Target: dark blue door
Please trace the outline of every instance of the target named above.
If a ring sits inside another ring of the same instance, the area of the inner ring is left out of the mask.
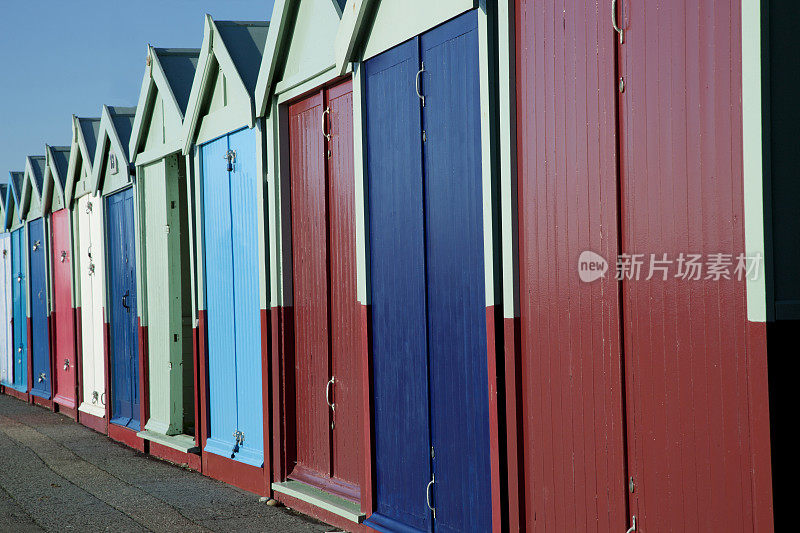
[[[24,229],[20,228],[12,232],[11,239],[12,269],[12,297],[13,341],[14,358],[13,375],[13,386],[16,390],[24,392],[28,390],[27,335],[26,285],[27,281],[26,266],[26,247],[24,241]]]
[[[138,349],[137,296],[136,287],[133,189],[129,188],[107,197],[107,235],[108,287],[109,291],[108,307],[110,330],[111,416],[111,422],[138,431],[140,426],[139,372]]]
[[[51,395],[50,349],[48,319],[47,266],[44,232],[44,223],[42,217],[28,222],[28,241],[30,268],[31,329],[30,339],[31,343],[33,381],[30,393],[41,398],[49,399]]]
[[[259,467],[263,466],[263,416],[258,244],[256,229],[258,219],[257,204],[259,181],[256,170],[256,138],[254,130],[244,129],[201,146],[203,190],[203,208],[205,243],[205,298],[208,324],[209,436],[206,441],[206,451]],[[225,156],[229,151],[236,155],[229,171]]]
[[[477,13],[471,12],[366,62],[367,139],[373,362],[376,510],[368,523],[381,530],[487,531],[491,529],[488,396],[479,87]],[[425,96],[425,107],[415,93],[415,81],[422,66],[420,90]],[[428,510],[427,495],[436,511]]]

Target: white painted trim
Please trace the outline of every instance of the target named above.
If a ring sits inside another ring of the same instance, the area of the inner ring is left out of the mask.
[[[94,161],[100,163],[93,166],[92,173],[90,180],[92,184],[92,193],[98,193],[102,188],[105,169],[103,163],[104,157],[106,150],[106,140],[109,140],[109,150],[115,150],[121,159],[119,162],[120,171],[128,175],[128,182],[132,181],[129,170],[130,166],[127,151],[120,140],[112,119],[110,110],[107,105],[103,105],[100,126],[95,154]]]
[[[744,204],[745,250],[749,257],[760,253],[762,269],[756,281],[748,278],[746,286],[748,320],[755,322],[765,322],[767,317],[766,284],[764,264],[765,253],[763,175],[762,101],[761,52],[761,0],[742,0],[741,9],[742,37],[742,108]]]
[[[281,53],[281,44],[283,37],[289,26],[289,12],[295,0],[276,0],[274,4],[264,52],[261,63],[255,91],[255,101],[257,102],[256,113],[259,117],[265,116],[269,111],[270,95],[279,62],[284,57]]]
[[[135,167],[146,166],[160,159],[162,159],[174,153],[182,150],[183,142],[181,139],[175,139],[165,144],[150,150],[140,152],[136,157]]]
[[[318,78],[334,79],[337,75],[336,74],[325,76],[325,74],[334,69],[336,65],[328,65],[318,70],[310,75],[303,73],[287,80],[282,80],[277,83],[275,87],[275,95],[279,95],[279,103],[287,98],[280,99],[280,96],[299,87],[307,86],[313,83],[319,85],[326,82],[317,82]]]
[[[336,68],[340,74],[344,74],[348,63],[355,60],[354,56],[356,45],[372,7],[379,0],[349,0],[345,8],[337,35],[334,44],[334,51],[336,62]]]
[[[371,305],[369,260],[369,208],[367,194],[367,177],[366,172],[367,164],[365,148],[366,134],[365,112],[366,108],[364,66],[360,63],[355,63],[352,84],[353,96],[354,168],[354,192],[356,267],[357,300],[363,305]]]

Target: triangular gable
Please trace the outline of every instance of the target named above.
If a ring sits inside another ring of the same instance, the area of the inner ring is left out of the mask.
[[[117,160],[115,176],[121,176],[121,181],[127,183],[131,181],[130,163],[128,152],[128,148],[131,137],[136,108],[132,107],[116,107],[103,105],[99,133],[93,163],[91,183],[93,192],[96,193],[103,188],[106,177],[106,167],[111,155],[115,156]]]
[[[197,135],[201,121],[211,102],[219,73],[223,74],[228,92],[232,100],[238,100],[241,125],[251,127],[255,125],[254,96],[259,67],[266,42],[269,22],[256,22],[214,21],[209,14],[205,16],[204,37],[193,81],[184,121],[182,133],[184,144],[184,153],[189,153]]]
[[[181,138],[183,118],[188,104],[195,72],[201,49],[176,49],[154,48],[148,44],[146,66],[129,146],[132,162],[136,163],[136,155],[148,145],[149,135],[154,135],[151,126],[161,127],[160,144],[177,146],[176,150],[182,148]]]
[[[85,118],[72,116],[72,140],[70,148],[70,155],[65,187],[65,204],[70,207],[76,195],[76,186],[82,178],[84,173],[90,177],[92,173],[92,164],[97,144],[101,118]]]
[[[399,44],[436,26],[460,14],[477,7],[479,2],[472,0],[349,0],[342,17],[342,21],[337,34],[334,47],[336,62],[336,69],[339,74],[344,74],[350,62],[360,61]]]
[[[333,45],[341,19],[344,0],[277,0],[274,5],[270,29],[264,54],[261,62],[256,89],[257,115],[262,116],[268,113],[268,103],[278,81],[292,79],[301,82],[334,67],[335,61]]]
[[[46,145],[45,155],[46,159],[44,177],[44,183],[42,193],[42,204],[44,213],[59,209],[65,206],[64,199],[64,188],[69,165],[70,147],[65,146],[59,147],[54,147]]]
[[[5,229],[10,230],[16,224],[20,222],[19,218],[15,216],[17,212],[17,206],[19,194],[15,191],[19,189],[24,178],[24,172],[19,171],[9,173],[9,182],[4,196],[5,200],[4,205],[5,212],[3,222]]]
[[[22,184],[21,196],[18,203],[21,220],[27,219],[29,215],[33,218],[38,218],[41,214],[41,208],[42,192],[46,160],[45,156],[28,156],[26,159],[26,167]]]

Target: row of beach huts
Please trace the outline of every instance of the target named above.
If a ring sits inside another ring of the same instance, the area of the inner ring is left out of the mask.
[[[25,158],[0,187],[2,262],[0,286],[0,387],[7,394],[59,412],[123,444],[277,501],[349,531],[767,531],[774,528],[767,337],[800,316],[800,280],[794,281],[795,234],[776,218],[793,212],[800,189],[764,160],[783,162],[765,101],[780,109],[780,78],[764,93],[764,32],[781,30],[780,20],[768,29],[759,0],[672,2],[499,0],[276,0],[270,22],[217,21],[206,15],[201,48],[147,48],[137,107],[102,106],[98,118],[72,116],[72,137]],[[699,276],[682,274],[688,254],[701,256]]]

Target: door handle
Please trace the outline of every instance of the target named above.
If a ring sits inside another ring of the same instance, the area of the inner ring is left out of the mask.
[[[330,115],[330,108],[329,106],[323,111],[321,119],[322,134],[328,142],[331,138],[331,133],[329,132],[326,133],[325,126],[325,116],[326,114]]]
[[[426,501],[428,508],[432,511],[434,519],[436,518],[436,511],[434,506],[432,506],[431,497],[431,489],[435,481],[435,476],[434,474],[429,482],[426,487]]]
[[[130,308],[127,303],[127,299],[129,295],[129,291],[125,291],[127,292],[122,296],[122,305],[129,313],[130,309]]]
[[[632,533],[636,531],[637,531],[636,521],[636,517],[634,514],[632,517],[631,523],[631,527],[625,532],[628,533]]]
[[[612,25],[614,29],[619,35],[619,40],[620,44],[624,44],[624,29],[617,25],[617,0],[612,0],[611,7],[611,13]]]
[[[64,360],[64,365],[63,367],[65,371],[69,369],[70,365],[70,361],[68,358]]]
[[[425,96],[421,92],[420,81],[420,77],[423,72],[425,72],[424,66],[424,62],[420,64],[422,68],[417,72],[415,82],[415,88],[417,96],[421,100],[423,109],[425,106]]]
[[[331,377],[331,379],[327,382],[325,394],[326,401],[327,405],[331,408],[332,411],[335,411],[335,403],[330,402],[330,391],[331,387],[335,382],[335,377]]]

